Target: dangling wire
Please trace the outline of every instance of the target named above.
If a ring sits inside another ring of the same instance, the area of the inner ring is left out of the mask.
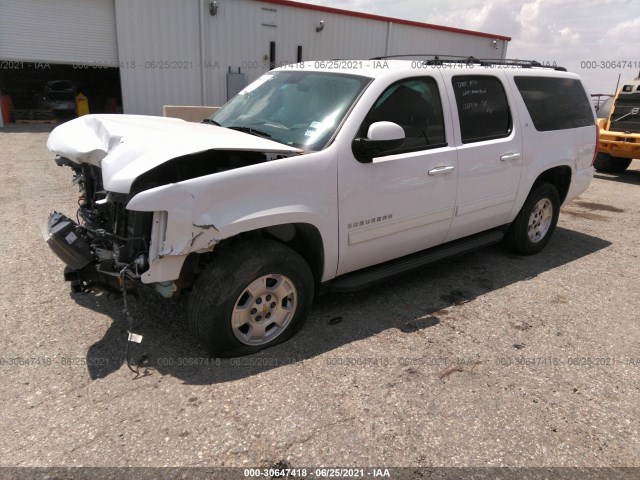
[[[128,333],[125,354],[125,359],[127,366],[129,370],[136,374],[136,379],[140,374],[139,369],[137,365],[135,365],[135,370],[132,366],[129,355],[129,346],[131,342],[131,336],[133,333],[133,324],[134,320],[132,315],[129,313],[128,308],[127,298],[126,279],[125,277],[127,268],[132,264],[129,264],[123,268],[120,272],[120,276],[122,281],[122,288],[123,300],[124,306],[123,311],[129,323]]]

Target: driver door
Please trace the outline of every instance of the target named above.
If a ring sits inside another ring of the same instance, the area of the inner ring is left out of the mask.
[[[457,152],[451,141],[451,116],[442,109],[441,92],[445,91],[439,78],[422,76],[402,80],[389,85],[378,98],[362,123],[358,136],[366,137],[369,126],[375,122],[386,121],[396,123],[405,130],[405,142],[401,147],[371,159],[357,158],[353,151],[342,150],[338,163],[339,227],[339,252],[338,275],[383,262],[441,244],[449,231],[454,213],[457,185]]]

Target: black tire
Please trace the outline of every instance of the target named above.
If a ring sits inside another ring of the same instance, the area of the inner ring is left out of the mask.
[[[558,190],[551,183],[539,183],[533,187],[522,208],[511,225],[505,237],[505,244],[513,251],[521,254],[528,255],[540,252],[550,240],[557,224],[560,204]],[[548,219],[549,223],[547,224],[543,219]],[[530,222],[533,227],[530,229]]]
[[[630,165],[632,160],[619,157],[613,157],[609,154],[605,153],[598,153],[594,165],[595,169],[601,172],[610,173],[621,173],[625,171]]]
[[[268,240],[257,240],[235,245],[219,251],[214,259],[199,276],[190,295],[187,310],[190,329],[211,356],[224,357],[247,355],[286,341],[300,329],[309,311],[314,293],[314,280],[308,264],[297,252],[277,242]],[[234,309],[239,322],[246,321],[236,328],[231,325]],[[255,292],[262,292],[254,296],[247,289],[255,282]],[[254,328],[258,336],[253,338]],[[261,339],[258,334],[264,329]]]

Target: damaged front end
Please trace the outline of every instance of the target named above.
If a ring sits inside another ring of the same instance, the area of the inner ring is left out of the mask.
[[[153,213],[132,211],[125,209],[130,195],[107,192],[103,189],[99,167],[87,164],[78,164],[59,156],[55,161],[60,165],[70,166],[75,172],[74,182],[79,188],[78,208],[75,221],[64,215],[54,211],[45,221],[43,233],[46,242],[52,250],[66,264],[65,279],[70,282],[75,290],[81,290],[93,283],[98,283],[120,291],[124,287],[130,287],[148,267],[148,257],[153,218]]]
[[[176,119],[127,115],[87,115],[62,124],[54,129],[47,142],[48,149],[57,154],[56,163],[74,170],[74,181],[80,192],[75,220],[55,211],[46,221],[44,232],[45,240],[57,256],[67,265],[65,276],[77,290],[98,282],[121,291],[138,282],[151,285],[165,297],[171,297],[188,287],[198,266],[187,264],[192,271],[183,276],[183,265],[195,255],[211,252],[222,236],[215,226],[222,212],[213,210],[214,200],[210,197],[217,175],[231,170],[255,167],[281,158],[302,153],[299,149],[250,134],[213,125],[195,124]],[[254,183],[261,179],[252,177]]]

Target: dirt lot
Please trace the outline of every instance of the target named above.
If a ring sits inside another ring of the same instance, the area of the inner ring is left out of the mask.
[[[623,175],[597,175],[588,192],[563,210],[555,237],[543,253],[526,259],[496,247],[436,265],[386,285],[355,293],[320,297],[303,331],[290,342],[251,357],[219,361],[208,359],[187,331],[182,306],[145,291],[130,303],[143,343],[132,348],[132,357],[143,364],[137,379],[123,363],[127,325],[122,312],[122,299],[105,293],[71,294],[62,277],[62,264],[41,240],[41,222],[52,209],[74,214],[77,197],[69,169],[57,167],[45,146],[47,133],[15,128],[0,131],[0,237],[2,334],[0,338],[0,466],[336,466],[640,466],[640,243],[637,236],[640,213],[640,160]]]

